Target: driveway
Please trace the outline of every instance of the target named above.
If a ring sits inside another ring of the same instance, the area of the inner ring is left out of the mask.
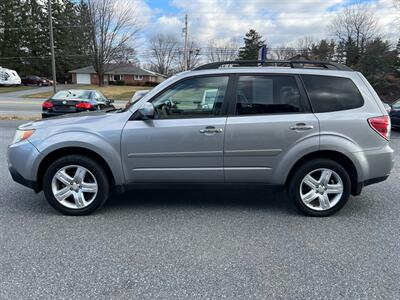
[[[2,121],[0,125],[0,243],[0,299],[274,299],[400,299],[400,293],[400,198],[400,133],[393,133],[391,143],[396,152],[396,166],[388,181],[365,188],[360,196],[351,198],[345,207],[336,215],[326,218],[315,218],[299,215],[281,194],[247,190],[146,190],[112,197],[101,210],[90,216],[74,217],[60,215],[47,204],[43,196],[13,182],[7,172],[6,147],[19,123]]]

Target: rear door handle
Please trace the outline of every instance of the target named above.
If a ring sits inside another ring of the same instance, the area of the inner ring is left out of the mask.
[[[199,130],[200,133],[208,134],[221,133],[223,132],[223,129],[221,128],[216,128],[213,126],[207,126],[206,128],[202,129]]]
[[[290,130],[300,131],[313,129],[315,127],[312,125],[308,125],[304,123],[297,123],[296,125],[288,127],[290,128]]]

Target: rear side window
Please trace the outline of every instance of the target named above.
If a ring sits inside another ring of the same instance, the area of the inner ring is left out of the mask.
[[[301,75],[314,111],[316,113],[337,111],[353,109],[363,106],[364,101],[358,89],[351,79],[339,77],[329,76],[307,75]]]
[[[236,98],[237,98],[236,111],[236,115],[266,114],[283,113],[297,113],[301,111],[301,97],[295,78],[292,76],[274,75],[256,75],[254,76],[240,76],[238,84]]]

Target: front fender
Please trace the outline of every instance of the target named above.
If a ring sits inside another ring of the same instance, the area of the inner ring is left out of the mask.
[[[125,179],[122,170],[122,165],[120,155],[120,133],[112,136],[107,136],[107,140],[102,136],[96,132],[80,131],[70,131],[66,132],[61,132],[55,133],[45,138],[40,135],[31,140],[32,143],[42,155],[38,158],[41,160],[51,153],[62,148],[78,147],[90,150],[101,156],[108,165],[113,175],[116,185],[121,185],[125,183]]]

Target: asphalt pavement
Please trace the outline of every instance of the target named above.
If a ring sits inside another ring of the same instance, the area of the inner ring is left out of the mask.
[[[395,169],[387,181],[365,188],[360,196],[351,198],[346,206],[336,215],[326,218],[315,218],[299,215],[281,194],[250,190],[222,190],[138,191],[121,196],[114,196],[101,210],[90,216],[74,217],[60,215],[47,204],[43,196],[13,182],[8,174],[6,160],[6,146],[11,139],[17,123],[2,121],[0,125],[0,264],[0,299],[56,299],[60,298],[77,299],[274,299],[400,299],[400,166],[399,162],[400,134],[394,132],[391,143],[397,152]]]

